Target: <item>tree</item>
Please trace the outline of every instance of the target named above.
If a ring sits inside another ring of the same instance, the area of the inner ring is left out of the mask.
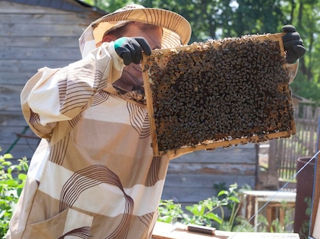
[[[290,22],[297,27],[297,29],[301,36],[304,42],[307,52],[304,57],[300,59],[300,70],[298,75],[292,86],[294,92],[304,97],[312,99],[319,103],[320,103],[320,69],[319,65],[320,59],[320,43],[319,39],[320,27],[320,2],[316,0],[289,0],[290,3],[283,7],[283,11],[287,13],[290,7]]]

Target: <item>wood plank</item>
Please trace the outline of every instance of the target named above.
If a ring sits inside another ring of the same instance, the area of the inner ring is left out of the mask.
[[[280,160],[283,160],[281,159],[285,159],[286,154],[285,153],[286,149],[285,144],[286,146],[286,141],[285,139],[281,139],[281,156],[279,161],[278,159],[278,161],[275,162],[275,167],[277,168],[279,167]]]
[[[170,158],[174,158],[181,155],[199,150],[204,150],[208,149],[211,150],[215,149],[219,147],[223,147],[223,148],[232,146],[233,145],[245,144],[253,142],[257,142],[259,138],[258,136],[252,136],[249,138],[239,138],[226,141],[209,141],[214,143],[202,144],[198,144],[195,148],[193,147],[188,147],[180,148],[176,150],[168,150],[165,154]],[[265,136],[266,140],[270,140],[276,138],[285,138],[290,136],[295,133],[295,126],[293,130],[285,131],[274,133],[266,134]],[[159,152],[155,151],[156,154],[161,154],[165,152]],[[278,169],[279,165],[277,165]],[[294,124],[293,121],[292,124]]]
[[[300,131],[301,126],[300,128],[300,123],[297,122],[297,132],[295,136],[293,137],[294,145],[294,150],[298,159],[299,155],[299,153],[298,153],[299,151],[299,147],[298,149],[299,145],[298,141],[299,137],[298,138]]]
[[[0,110],[17,110],[21,111],[20,100],[20,99],[19,95],[15,95],[11,94],[9,95],[0,95],[0,102],[4,102],[6,103],[1,103]]]
[[[307,118],[310,119],[314,119],[314,117],[313,110],[311,105],[308,105],[307,108]]]
[[[4,83],[6,82],[4,80],[2,85],[1,83],[0,86],[0,93],[1,95],[6,94],[11,94],[18,93],[22,90],[23,86],[24,85],[18,86]]]
[[[80,37],[80,36],[87,25],[85,24],[57,24],[54,23],[50,24],[39,24],[17,23],[18,24],[11,23],[2,23],[1,26],[2,29],[0,33],[0,37],[13,36],[37,36],[41,37],[46,36],[75,36]]]
[[[12,115],[12,117],[16,116],[17,117],[21,117],[21,109],[19,112],[15,111],[5,110],[0,110],[0,117],[5,116],[5,117],[9,116],[11,117]]]
[[[3,150],[3,152],[4,152],[9,149],[12,144],[14,143],[17,138],[17,133],[20,134],[24,131],[26,124],[25,122],[21,120],[17,123],[18,120],[16,118],[14,125],[13,125],[12,121],[9,126],[5,122],[1,122],[0,131],[0,146]],[[17,143],[14,147],[11,152],[15,158],[20,158],[24,156],[26,156],[30,158],[37,147],[38,144],[40,140],[40,138],[27,138],[21,137]],[[32,129],[28,129],[24,134],[30,136],[34,137],[36,135],[30,130]],[[0,117],[1,120],[3,118],[1,117]]]
[[[20,99],[20,93],[22,89],[22,86],[16,85],[9,85],[7,84],[5,79],[1,78],[1,76],[0,77],[0,100],[1,104],[0,105],[0,109],[1,111],[6,110],[15,110],[21,112]]]
[[[40,140],[40,138],[39,137],[35,138],[35,136],[33,133],[29,132],[23,135],[27,136],[26,137],[20,136],[22,132],[18,132],[18,137],[15,132],[14,133],[10,138],[6,139],[0,139],[0,146],[4,145],[8,145],[12,144],[19,136],[21,137],[20,138],[18,142],[18,145],[24,146],[28,146],[35,150]]]
[[[295,233],[271,233],[249,232],[228,232],[215,230],[215,236],[211,235],[201,234],[197,233],[189,232],[183,229],[184,225],[179,225],[179,226],[161,222],[157,222],[153,232],[152,239],[203,239],[207,238],[218,239],[225,239],[229,238],[236,239],[263,239],[261,238],[268,239],[299,239],[299,234]]]
[[[17,105],[12,105],[8,107],[6,106],[5,106],[1,108],[0,106],[1,111],[12,112],[12,113],[17,115],[21,114],[21,107]]]
[[[237,182],[240,187],[246,184],[254,188],[255,182],[255,175],[249,176],[237,176],[230,174],[221,175],[195,174],[174,174],[168,173],[162,196],[163,199],[172,199],[176,201],[176,202],[189,204],[198,202],[198,201],[206,199],[212,196],[218,194],[214,188],[214,184],[225,183],[229,185]]]
[[[39,69],[45,66],[51,68],[58,68],[66,66],[71,63],[73,62],[69,60],[0,60],[0,72],[14,73],[14,72],[18,73],[19,72],[23,73],[28,72],[32,72],[36,73],[38,69]]]
[[[22,90],[23,87],[27,81],[29,79],[38,71],[33,71],[35,72],[23,72],[25,73],[19,72],[0,72],[0,79],[1,91],[3,92],[4,89],[11,89],[15,87],[17,87],[16,89]]]
[[[22,147],[27,147],[31,149],[33,150],[34,152],[37,147],[40,140],[40,138],[36,139],[37,138],[31,138],[21,137],[18,142],[17,145],[20,145]],[[11,145],[17,138],[15,134],[14,137],[9,138],[6,140],[0,140],[0,146],[2,147],[4,145]],[[29,137],[29,134],[28,135]]]
[[[199,187],[200,191],[204,187],[213,188],[214,184],[225,183],[228,185],[235,183],[237,183],[239,187],[243,186],[247,184],[253,188],[255,184],[255,176],[237,175],[227,175],[205,174],[199,174],[181,173],[173,174],[169,173],[166,178],[165,187]]]
[[[288,166],[290,169],[288,177],[289,179],[293,178],[293,176],[296,170],[295,171],[296,167],[296,161],[295,163],[296,159],[294,157],[294,153],[293,148],[294,146],[292,140],[290,140],[292,139],[288,140],[290,146],[288,156],[287,162],[288,160]]]
[[[75,24],[88,25],[94,20],[90,18],[89,19],[88,14],[81,13],[77,13],[63,12],[58,14],[56,13],[27,13],[21,12],[17,13],[11,12],[7,12],[5,13],[0,11],[0,23],[24,23],[28,22],[30,24],[50,24],[48,23],[63,24],[67,23],[70,24]]]
[[[13,127],[20,126],[26,126],[27,124],[24,119],[21,112],[19,113],[21,114],[20,116],[14,115],[5,114],[6,111],[0,111],[0,127],[15,126]]]
[[[312,152],[313,151],[314,152],[316,151],[316,147],[317,143],[316,144],[317,136],[317,126],[312,124],[311,125],[311,131],[312,135],[311,138],[312,138],[310,143],[313,148]],[[319,117],[320,119],[320,116]]]
[[[216,193],[214,189],[212,188],[203,188],[199,189],[199,187],[179,188],[181,187],[164,187],[162,195],[162,199],[165,200],[173,200],[178,203],[195,203],[201,201],[199,200],[204,200],[210,197]]]
[[[313,153],[312,148],[310,144],[310,140],[311,130],[310,123],[306,124],[305,127],[306,132],[305,139],[305,143],[308,153],[308,155],[311,155]]]
[[[19,143],[14,146],[14,148],[9,152],[13,155],[14,159],[18,159],[21,158],[26,157],[29,159],[31,159],[32,156],[36,148],[37,147],[26,145],[27,144],[20,145]],[[10,142],[10,144],[6,144],[0,145],[2,149],[2,150],[0,153],[4,153],[5,151],[9,149],[9,148],[13,142]]]
[[[153,231],[152,235],[152,239],[181,239],[179,238],[188,239],[227,239],[228,237],[229,236],[222,237],[218,237],[214,236],[216,230],[215,228],[205,227],[206,230],[210,230],[208,231],[212,233],[209,235],[202,233],[192,232],[188,231],[188,227],[189,226],[180,224],[178,228],[173,225],[168,223],[157,222]]]
[[[55,60],[74,61],[78,59],[81,59],[81,56],[79,48],[61,48],[57,47],[47,48],[20,47],[13,48],[13,47],[8,48],[6,47],[1,46],[0,49],[0,58],[3,60],[15,60],[19,59],[19,60],[23,59],[36,60]]]
[[[211,150],[207,151],[206,150],[193,152],[194,153],[187,154],[173,160],[171,161],[174,163],[193,163],[191,162],[198,163],[212,162],[219,163],[217,162],[224,163],[240,163],[238,162],[247,163],[255,163],[257,153],[255,148],[243,148],[236,146],[237,147],[225,148],[219,148],[215,150]]]
[[[233,164],[211,163],[207,163],[203,164],[199,163],[171,163],[170,165],[169,163],[168,173],[189,173],[210,174],[217,174],[244,175],[251,176],[255,175],[255,164]]]
[[[284,156],[282,160],[284,160],[284,164],[286,171],[285,169],[285,173],[284,175],[287,180],[289,177],[289,170],[286,169],[289,169],[289,163],[290,163],[288,155],[289,149],[288,150],[289,146],[289,140],[284,139],[283,142],[284,140]]]
[[[159,152],[158,147],[158,143],[156,127],[154,116],[153,101],[151,89],[149,81],[148,82],[149,78],[147,71],[142,71],[145,93],[145,97],[147,105],[148,115],[148,117],[150,121],[150,127],[153,152],[153,155],[158,155]],[[147,57],[144,53],[141,66],[142,64],[142,69],[145,67],[143,67],[146,62],[147,58]]]
[[[18,136],[16,135],[17,133],[19,134],[24,131],[24,129],[26,125],[26,122],[25,125],[17,126],[0,126],[0,133],[1,137],[0,138],[0,142],[12,142],[12,139],[14,139]],[[25,134],[32,136],[35,136],[31,130],[30,127],[26,132]],[[35,139],[30,139],[30,142],[34,140]]]
[[[188,239],[227,239],[228,237],[229,236],[222,237],[218,237],[214,236],[216,230],[213,228],[206,227],[206,229],[212,232],[212,233],[213,234],[209,235],[202,233],[190,232],[187,230],[188,226],[180,224],[178,228],[173,225],[168,223],[158,222],[157,222],[153,231],[152,235],[152,239],[181,239],[179,238]]]
[[[0,112],[0,117],[3,115],[17,117],[17,115],[21,115],[21,113],[20,93],[23,86],[9,85],[5,85],[7,86],[0,86],[0,102],[1,102],[0,106],[1,114]],[[14,87],[17,87],[16,91],[11,91],[13,90],[9,89]],[[7,90],[7,92],[3,91]],[[16,112],[13,114],[11,113]]]
[[[39,37],[31,36],[24,36],[20,37],[12,36],[8,36],[6,37],[0,37],[0,43],[2,46],[13,47],[33,47],[42,48],[53,47],[66,48],[70,47],[73,48],[77,48],[79,47],[78,40],[78,36],[37,36]]]
[[[47,8],[38,6],[16,3],[15,3],[8,1],[0,1],[0,13],[44,13],[61,14],[65,14],[66,12],[67,11],[57,10],[59,9]]]
[[[162,195],[162,199],[165,200],[172,200],[177,203],[184,203],[189,204],[196,203],[202,200],[204,200],[217,194],[216,190],[212,187],[198,187],[200,186],[194,187],[178,187],[180,186],[173,187],[169,187],[165,186]]]
[[[302,132],[301,130],[302,134],[302,138],[301,139],[303,143],[302,144],[303,148],[305,145],[304,144],[306,140],[306,125],[304,125],[306,124],[302,125]],[[306,117],[308,117],[308,112],[306,109],[305,113],[306,111]]]

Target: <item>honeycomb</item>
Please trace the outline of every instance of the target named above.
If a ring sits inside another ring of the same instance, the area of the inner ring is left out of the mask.
[[[173,156],[192,151],[203,149],[208,149],[252,142],[259,142],[281,137],[288,137],[295,133],[291,95],[289,87],[289,74],[285,66],[285,55],[281,39],[281,34],[270,34],[248,36],[198,43],[174,49],[154,50],[150,56],[144,58],[142,65],[146,97],[153,135],[152,144],[155,156],[167,154]]]

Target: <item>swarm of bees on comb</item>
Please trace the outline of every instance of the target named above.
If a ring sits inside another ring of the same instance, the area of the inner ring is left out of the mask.
[[[269,35],[261,35],[247,36],[240,38],[232,38],[195,44],[174,49],[154,50],[151,56],[145,57],[143,63],[144,84],[153,134],[152,144],[155,155],[176,155],[200,149],[216,148],[221,146],[225,147],[240,143],[259,142],[274,138],[287,137],[295,133],[295,129],[288,72],[284,66],[286,62],[280,34]]]

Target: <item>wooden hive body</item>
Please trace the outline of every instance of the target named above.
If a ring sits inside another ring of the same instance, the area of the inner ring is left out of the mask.
[[[151,56],[144,58],[142,66],[148,111],[152,129],[152,143],[154,154],[160,156],[166,154],[171,158],[192,151],[256,142],[282,137],[288,137],[295,133],[291,95],[289,87],[289,74],[285,67],[285,54],[282,41],[282,34],[268,34],[262,35],[247,36],[240,38],[231,38],[218,41],[209,41],[205,43],[195,43],[191,45],[173,49],[154,50]]]

